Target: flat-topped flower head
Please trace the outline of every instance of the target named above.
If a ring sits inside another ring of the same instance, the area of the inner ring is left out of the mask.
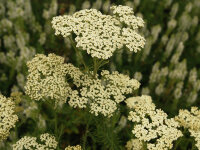
[[[37,54],[32,60],[27,63],[28,69],[28,75],[26,84],[25,89],[26,94],[28,95],[33,99],[38,101],[48,99],[48,98],[53,99],[57,102],[63,102],[63,104],[66,100],[67,95],[69,86],[67,85],[65,74],[66,76],[66,69],[64,63],[64,58],[63,58],[54,54],[50,54],[46,56],[42,54]]]
[[[18,141],[17,141],[15,145],[14,143],[12,146],[13,150],[34,150],[32,149],[41,150],[56,150],[58,144],[54,136],[51,135],[47,133],[43,134],[41,134],[40,137],[40,141],[39,143],[36,137],[33,137],[25,136]]]
[[[173,146],[173,141],[177,140],[178,138],[182,136],[182,133],[176,128],[180,126],[179,125],[173,118],[168,120],[166,112],[165,114],[161,109],[156,109],[154,104],[153,104],[150,96],[146,96],[142,95],[144,96],[130,98],[126,101],[128,106],[131,110],[129,114],[128,119],[135,123],[132,132],[138,140],[143,141],[147,143],[147,148],[150,150],[167,149],[171,149]]]
[[[134,16],[134,13],[132,8],[128,6],[124,6],[120,5],[118,6],[112,6],[111,9],[112,10],[114,15],[116,18],[117,19],[122,23],[123,23],[129,27],[130,28],[134,30],[140,27],[144,27],[144,22],[142,18],[140,17],[138,17]]]
[[[70,106],[76,108],[84,108],[89,107],[90,112],[96,116],[100,114],[110,117],[117,109],[117,104],[125,100],[127,94],[131,94],[137,89],[139,88],[140,84],[137,80],[128,78],[128,76],[114,72],[110,73],[110,72],[106,70],[102,70],[100,78],[97,74],[94,79],[94,76],[88,73],[84,73],[78,68],[69,63],[64,65],[64,59],[61,57],[54,54],[50,54],[46,56],[42,54],[37,54],[32,60],[27,63],[29,69],[28,72],[29,72],[25,89],[27,94],[34,100],[39,100],[54,99],[58,103],[60,102],[65,103],[67,99]]]
[[[0,143],[3,139],[4,140],[8,137],[10,133],[10,129],[14,127],[15,127],[15,123],[19,120],[18,119],[17,115],[15,115],[15,103],[9,98],[7,98],[0,94]]]
[[[179,115],[174,118],[179,122],[180,126],[182,126],[189,129],[197,131],[198,130],[200,130],[200,111],[197,107],[193,107],[192,106],[191,111],[181,109],[180,111],[179,109]]]
[[[132,94],[134,90],[138,89],[140,85],[138,81],[134,79],[130,79],[128,76],[120,74],[117,72],[109,73],[109,71],[103,70],[101,73],[101,78],[97,76],[97,78],[93,78],[93,77],[87,74],[82,73],[79,69],[75,67],[71,64],[66,64],[68,65],[67,76],[68,74],[73,81],[73,82],[76,86],[78,90],[72,90],[68,97],[69,97],[69,105],[75,108],[77,107],[82,108],[89,107],[91,113],[97,116],[97,115],[101,114],[109,117],[113,115],[117,108],[117,104],[125,100],[127,94]]]
[[[65,37],[71,36],[74,32],[75,35],[76,47],[80,48],[85,51],[93,57],[96,57],[102,59],[106,59],[110,58],[115,50],[120,49],[125,46],[131,51],[136,52],[143,48],[145,43],[145,39],[137,33],[136,29],[143,26],[144,23],[142,19],[134,16],[131,8],[127,6],[116,6],[111,8],[114,12],[114,16],[108,15],[104,15],[99,11],[95,9],[85,9],[77,12],[72,15],[67,15],[54,17],[52,21],[52,26],[55,30],[55,35],[61,35]]]
[[[124,6],[121,5],[117,6],[112,6],[111,9],[113,12],[113,14],[121,16],[126,15],[133,15],[133,8],[132,8],[128,6]]]
[[[199,111],[198,107],[193,107],[192,106],[191,111],[181,109],[180,111],[179,109],[179,113],[178,116],[175,117],[175,120],[179,122],[179,125],[183,127],[188,129],[190,133],[190,135],[194,137],[196,142],[196,144],[195,144],[198,149],[200,149],[200,109]]]
[[[189,129],[189,131],[192,137],[194,137],[196,142],[195,146],[199,149],[200,149],[200,130],[196,131],[191,129]]]

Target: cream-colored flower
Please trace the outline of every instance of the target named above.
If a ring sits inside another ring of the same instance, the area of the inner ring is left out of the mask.
[[[45,55],[39,54],[32,60],[28,62],[29,71],[28,80],[25,88],[27,93],[31,98],[36,100],[54,99],[56,100],[56,104],[60,102],[65,103],[67,99],[70,106],[76,108],[84,108],[89,107],[91,113],[95,114],[96,116],[100,114],[110,117],[115,112],[117,108],[117,104],[125,100],[127,94],[132,94],[134,90],[139,88],[140,84],[137,80],[131,79],[127,76],[116,72],[109,73],[106,69],[101,72],[101,79],[97,74],[95,78],[92,73],[84,73],[78,68],[69,63],[65,65],[63,58],[50,53],[47,58]]]
[[[16,126],[15,125],[15,124],[18,120],[17,114],[16,116],[15,113],[15,105],[13,101],[9,98],[7,98],[0,94],[0,143],[3,139],[4,140],[8,137],[10,133],[10,129]]]
[[[70,90],[67,82],[65,77],[66,73],[66,67],[64,63],[64,58],[57,56],[54,54],[50,54],[46,56],[42,54],[37,54],[32,60],[27,63],[28,69],[29,74],[28,75],[26,84],[25,89],[26,94],[30,96],[33,99],[38,101],[48,99],[48,98],[53,99],[58,103],[61,102],[65,104],[69,89]]]
[[[192,106],[191,111],[185,110],[179,110],[179,112],[178,116],[175,117],[175,121],[176,120],[179,122],[180,126],[181,126],[188,129],[192,137],[193,136],[195,138],[196,144],[196,146],[199,150],[200,148],[200,109],[199,111],[198,107],[193,107]]]
[[[113,12],[114,16],[118,19],[119,19],[120,22],[125,24],[129,27],[135,30],[136,29],[140,27],[144,27],[144,22],[142,18],[140,17],[138,17],[134,16],[133,10],[134,9],[128,6],[124,6],[120,5],[118,6],[112,6],[111,9]]]
[[[157,109],[156,109],[154,103],[153,105],[152,100],[150,96],[146,96],[144,95],[140,97],[133,97],[126,100],[127,106],[132,109],[129,114],[128,119],[135,123],[134,127],[132,131],[132,132],[138,140],[142,141],[147,142],[147,148],[150,150],[156,150],[160,149],[165,150],[169,149],[173,147],[173,141],[177,140],[183,134],[176,128],[180,126],[179,125],[173,118],[171,119],[167,119],[167,114],[162,111],[163,110]]]
[[[25,136],[18,141],[17,141],[15,145],[14,143],[13,146],[12,144],[13,150],[31,150],[35,149],[40,150],[54,150],[56,149],[58,144],[54,136],[51,135],[47,133],[43,134],[41,134],[40,137],[40,141],[42,142],[38,143],[38,141],[36,137],[33,137]]]
[[[74,67],[73,66],[72,64],[68,64],[68,68],[67,73],[77,87],[77,90],[72,90],[68,97],[69,97],[69,105],[76,108],[76,107],[83,108],[87,107],[87,105],[90,109],[90,112],[96,115],[96,116],[100,114],[110,117],[114,113],[117,108],[117,104],[121,102],[126,98],[125,95],[133,93],[133,91],[139,88],[140,84],[137,80],[133,79],[130,79],[128,76],[120,74],[117,72],[109,73],[109,71],[105,70],[104,69],[101,73],[101,79],[97,76],[95,79],[92,75],[82,73],[78,68]]]
[[[126,146],[125,146],[127,150],[142,150],[143,146],[141,141],[137,139],[131,139],[131,140],[127,142]]]
[[[184,126],[182,127],[188,128],[192,130],[200,130],[200,109],[199,111],[197,107],[193,107],[192,106],[191,111],[181,109],[180,111],[179,109],[179,115],[175,117],[175,120],[179,122],[180,126]]]
[[[135,17],[131,8],[127,6],[114,6],[110,8],[114,11],[114,16],[104,15],[99,11],[95,9],[85,9],[77,12],[72,15],[67,15],[54,17],[52,21],[52,26],[55,30],[55,35],[61,35],[64,37],[69,37],[73,32],[76,36],[75,40],[77,44],[75,46],[84,50],[93,57],[96,57],[102,59],[107,59],[112,56],[114,51],[122,48],[124,44],[131,51],[136,52],[143,48],[145,43],[145,39],[136,32],[136,29],[143,26],[144,22],[140,17]],[[123,27],[124,22],[128,27]],[[118,16],[122,13],[123,15]]]
[[[66,150],[82,150],[81,146],[79,145],[75,145],[77,146],[69,146],[64,149]]]
[[[191,132],[191,136],[193,136],[195,138],[196,144],[195,144],[198,149],[200,149],[200,130],[197,131],[189,129],[190,134]]]

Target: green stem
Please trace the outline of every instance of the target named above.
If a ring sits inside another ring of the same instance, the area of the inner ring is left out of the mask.
[[[55,114],[54,123],[55,133],[54,131],[57,141],[60,142],[60,139],[63,132],[64,127],[62,124],[59,130],[58,129],[58,123],[59,125],[58,120],[58,112],[55,108]],[[59,144],[58,143],[57,150],[60,150]]]
[[[91,119],[92,118],[89,118],[86,125],[86,129],[85,133],[83,137],[83,150],[86,150],[87,137],[89,132],[89,127]]]
[[[56,126],[58,126],[57,113],[55,115],[55,121],[54,119],[55,123],[54,125],[55,129],[55,134],[57,138],[58,136],[58,127]]]
[[[195,141],[193,141],[192,144],[192,149],[190,150],[195,150],[196,146],[195,145]]]
[[[101,67],[109,62],[109,61],[106,60],[105,62],[103,59],[98,61],[98,60],[95,56],[93,59],[94,66],[93,71],[93,77],[95,77],[97,73],[97,72],[99,69]]]
[[[76,52],[76,53],[80,59],[81,63],[83,64],[86,71],[88,71],[88,68],[84,61],[84,60],[81,54],[80,53],[80,52],[75,45],[75,43],[72,38],[73,37],[69,37],[70,40],[72,45]]]
[[[145,142],[143,140],[142,142],[142,150],[147,150],[147,146]]]
[[[171,106],[173,112],[176,111],[178,105],[179,99],[174,99],[172,104],[172,108]]]
[[[174,150],[176,150],[178,146],[181,141],[179,138],[176,142],[175,147],[174,145]]]
[[[105,60],[101,60],[99,64],[99,68],[103,66],[109,62],[109,60],[103,61]]]
[[[98,69],[97,59],[95,58],[93,58],[94,65],[93,74],[94,79],[95,78],[97,73]]]

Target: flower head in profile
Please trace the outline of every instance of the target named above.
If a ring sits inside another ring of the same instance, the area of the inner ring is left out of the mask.
[[[96,57],[100,59],[106,59],[110,58],[115,50],[123,48],[124,45],[131,51],[137,52],[144,47],[145,39],[136,32],[139,27],[143,27],[144,23],[142,18],[134,16],[133,12],[131,8],[127,6],[123,6],[114,6],[110,8],[113,12],[113,16],[109,15],[105,15],[95,9],[85,9],[77,12],[72,15],[67,15],[54,17],[52,21],[52,26],[55,30],[55,35],[61,35],[65,37],[71,36],[74,32],[75,35],[76,47],[80,48],[85,51],[93,57]]]
[[[15,115],[15,103],[9,98],[7,98],[0,94],[0,143],[3,139],[4,140],[8,137],[10,133],[10,129],[14,127],[15,127],[15,123],[19,120],[18,119],[17,115]]]

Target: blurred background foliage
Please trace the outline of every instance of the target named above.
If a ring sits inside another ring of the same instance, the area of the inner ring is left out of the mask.
[[[200,99],[199,95],[200,85],[200,27],[199,23],[200,9],[200,0],[134,0],[130,1],[122,0],[91,0],[89,1],[81,0],[6,0],[0,0],[0,90],[3,95],[8,96],[13,92],[19,91],[23,92],[27,73],[26,62],[32,58],[37,53],[42,53],[47,54],[52,52],[58,55],[65,57],[66,62],[71,62],[79,66],[79,61],[76,56],[69,40],[55,35],[51,25],[52,17],[59,15],[72,14],[76,11],[88,8],[94,8],[99,10],[103,13],[107,14],[111,13],[109,7],[114,4],[119,5],[127,5],[133,8],[135,15],[143,18],[145,22],[145,27],[140,29],[140,33],[142,33],[146,40],[146,44],[144,49],[137,53],[131,52],[125,49],[116,52],[105,67],[111,71],[116,70],[137,79],[141,82],[141,87],[137,95],[146,94],[151,95],[157,107],[162,109],[172,117],[177,114],[179,109],[184,108],[188,108],[194,105],[200,107]],[[29,116],[19,125],[21,130],[26,126],[31,130],[37,120],[26,119],[30,117],[30,110],[34,109],[35,102],[22,100],[22,106],[24,107],[23,114]],[[77,133],[80,126],[81,117],[77,120],[73,120],[75,124],[79,124],[78,128],[72,128],[75,126],[69,125],[72,131],[65,131]],[[88,57],[85,52],[81,52],[84,57]],[[41,112],[36,111],[37,118]],[[36,107],[44,107],[42,104]],[[71,119],[76,117],[69,115]],[[48,120],[48,118],[43,118],[43,120]],[[27,131],[23,130],[24,134]]]

